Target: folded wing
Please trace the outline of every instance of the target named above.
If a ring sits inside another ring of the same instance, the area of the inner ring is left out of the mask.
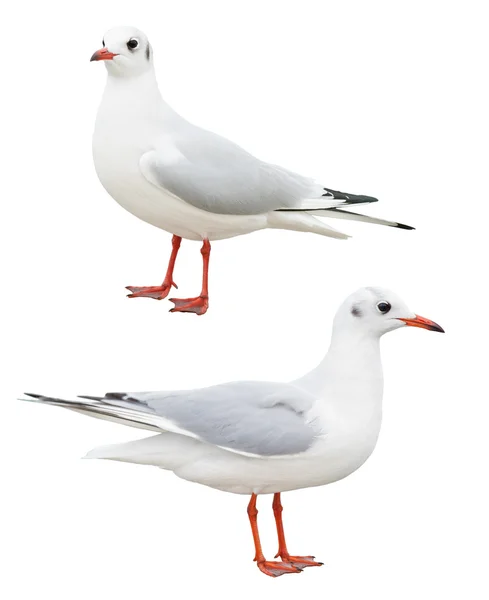
[[[110,419],[135,427],[176,433],[241,454],[256,456],[282,456],[302,453],[309,449],[320,432],[308,418],[308,413],[314,401],[313,397],[293,385],[264,382],[237,382],[190,391],[166,392],[110,393],[103,397],[81,397],[75,400],[65,400],[32,394],[26,394],[32,399],[39,402],[61,406],[100,418]]]
[[[151,183],[195,207],[208,212],[225,215],[250,215],[265,214],[278,209],[324,209],[375,201],[373,197],[349,195],[325,188],[314,180],[300,175],[278,166],[261,161],[230,141],[215,134],[187,124],[182,130],[163,136],[155,149],[144,154],[140,161],[141,172]]]

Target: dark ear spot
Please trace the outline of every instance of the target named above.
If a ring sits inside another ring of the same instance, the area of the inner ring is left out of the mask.
[[[361,317],[362,315],[362,313],[358,306],[354,305],[351,309],[351,314],[356,317]]]
[[[150,47],[149,42],[147,45],[145,55],[146,53],[146,58],[149,62],[150,56]]]

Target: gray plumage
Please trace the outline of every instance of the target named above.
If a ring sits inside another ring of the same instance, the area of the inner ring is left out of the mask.
[[[312,423],[305,422],[304,414],[312,407],[313,399],[307,393],[290,384],[266,382],[234,382],[191,391],[123,393],[109,393],[103,398],[88,396],[75,401],[57,399],[28,394],[38,401],[60,405],[104,418],[109,418],[135,426],[140,426],[161,431],[176,431],[170,425],[176,426],[177,432],[193,437],[210,444],[238,452],[262,456],[280,456],[298,454],[310,448],[319,432]]]
[[[263,214],[277,209],[299,207],[303,199],[321,197],[324,193],[324,188],[311,179],[302,176],[276,165],[263,162],[256,158],[234,143],[216,134],[202,129],[182,120],[178,124],[177,130],[172,132],[170,153],[168,146],[170,140],[164,139],[161,148],[147,154],[143,159],[142,170],[149,169],[148,177],[162,187],[196,208],[217,214],[234,215],[252,215]],[[322,204],[326,207],[332,205],[327,201]]]

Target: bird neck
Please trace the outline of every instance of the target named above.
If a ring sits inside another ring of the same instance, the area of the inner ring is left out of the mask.
[[[372,377],[377,378],[382,376],[382,371],[380,353],[380,341],[379,337],[360,333],[346,333],[342,332],[341,336],[333,334],[328,352],[319,366],[320,370],[324,370],[328,372],[334,369],[335,377],[341,376],[347,378],[355,377],[359,379],[370,380]]]
[[[115,110],[119,113],[147,118],[155,117],[161,120],[165,120],[176,115],[175,111],[164,101],[159,90],[153,67],[140,75],[129,77],[122,77],[109,74],[107,80],[102,101],[102,105],[109,110]]]
[[[358,363],[375,362],[380,362],[380,336],[374,335],[369,331],[361,331],[355,330],[339,331],[334,328],[332,336],[329,351],[322,362],[332,361],[342,364],[347,364],[353,361]],[[336,367],[340,366],[337,363]]]
[[[367,395],[377,398],[381,403],[383,384],[383,378],[380,354],[380,342],[379,337],[360,332],[340,331],[333,331],[330,347],[327,354],[317,367],[297,382],[318,394],[330,398],[336,398],[342,402],[348,402],[350,398],[356,403]]]

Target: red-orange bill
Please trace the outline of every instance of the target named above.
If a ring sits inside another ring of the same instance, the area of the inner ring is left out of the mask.
[[[422,328],[433,331],[444,333],[443,328],[435,322],[415,314],[415,319],[410,319],[400,318],[400,320],[406,323],[406,325],[415,327]]]
[[[108,51],[106,47],[96,51],[92,56],[90,60],[90,61],[111,60],[118,55]]]

